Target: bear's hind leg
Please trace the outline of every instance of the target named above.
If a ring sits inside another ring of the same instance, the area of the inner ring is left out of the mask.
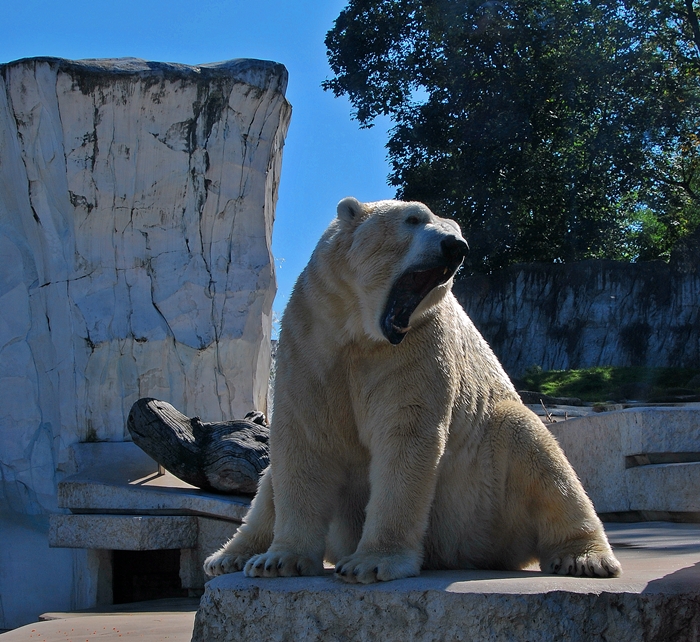
[[[241,526],[232,538],[218,551],[207,558],[204,563],[205,573],[210,576],[215,576],[243,570],[246,563],[251,557],[267,550],[272,541],[275,515],[272,486],[272,474],[269,466],[261,477],[256,495],[246,516]]]
[[[491,432],[494,461],[505,483],[504,491],[509,505],[519,504],[516,520],[534,521],[537,537],[536,552],[542,571],[552,573],[596,577],[613,577],[621,574],[621,567],[614,555],[593,505],[557,442],[538,417],[523,405],[516,402],[503,402],[497,406],[492,419]]]

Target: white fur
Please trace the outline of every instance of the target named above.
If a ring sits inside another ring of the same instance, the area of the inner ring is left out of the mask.
[[[621,572],[592,505],[554,438],[542,422],[523,405],[502,367],[451,293],[451,281],[431,291],[411,317],[410,330],[399,345],[391,345],[381,333],[380,318],[392,285],[399,275],[439,251],[440,233],[459,234],[455,223],[436,217],[423,204],[388,201],[363,204],[349,197],[338,205],[338,216],[325,232],[293,292],[282,321],[270,446],[271,461],[245,522],[230,542],[204,562],[210,576],[242,569],[251,577],[321,574],[324,559],[336,564],[337,574],[346,581],[364,583],[417,575],[421,568],[470,568],[519,569],[538,559],[544,572],[609,576]]]

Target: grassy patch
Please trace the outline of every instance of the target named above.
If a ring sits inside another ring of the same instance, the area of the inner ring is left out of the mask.
[[[611,367],[613,366],[563,371],[544,371],[537,367],[530,368],[518,383],[523,389],[559,397],[577,397],[584,401],[595,402],[613,400],[650,399],[667,395],[692,394],[700,392],[700,381],[691,382],[694,376],[700,375],[700,370],[671,368],[623,367]]]

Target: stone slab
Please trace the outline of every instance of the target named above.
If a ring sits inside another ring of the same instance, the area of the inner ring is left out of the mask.
[[[116,550],[165,550],[180,549],[180,577],[183,588],[202,591],[208,578],[203,571],[204,560],[233,536],[238,525],[229,521],[196,516],[145,516],[84,514],[80,515],[50,515],[48,542],[50,547],[87,549],[92,553]],[[101,574],[99,566],[103,559],[96,557],[98,580]],[[109,576],[109,599],[111,603],[111,570]],[[111,568],[111,558],[107,557],[107,562]]]
[[[531,642],[558,640],[588,642],[592,640],[697,640],[700,635],[700,525],[649,523],[645,524],[608,524],[607,531],[625,572],[620,578],[597,579],[549,576],[532,569],[520,572],[471,571],[424,572],[420,577],[366,586],[348,585],[329,575],[312,578],[250,579],[239,573],[222,576],[208,583],[195,622],[192,642],[277,640],[337,641],[476,641],[527,640]]]
[[[198,527],[197,518],[193,516],[158,516],[96,515],[50,515],[49,546],[54,547],[118,550],[167,550],[196,548],[198,539]]]
[[[191,589],[197,591],[203,591],[206,582],[210,579],[203,571],[204,560],[215,551],[222,547],[234,534],[238,526],[232,522],[196,516],[198,528],[197,541],[195,548],[181,550],[180,563],[180,576],[183,588]]]
[[[551,418],[556,421],[561,421],[575,418],[588,416],[597,412],[590,406],[551,405],[533,404],[526,404],[529,409],[539,416],[545,419]]]
[[[59,505],[73,513],[50,515],[49,547],[85,548],[90,553],[107,550],[143,550],[180,549],[180,575],[183,588],[201,591],[207,579],[203,572],[203,560],[219,548],[233,535],[250,505],[250,497],[204,492],[167,473],[160,474],[156,463],[131,442],[78,444],[70,448],[75,467],[79,472],[59,483]]]
[[[158,464],[132,442],[76,443],[69,448],[71,467],[75,474],[66,477],[58,486],[58,506],[76,513],[109,513],[191,515],[203,515],[239,523],[249,508],[251,497],[205,492],[179,479],[167,471],[160,474]]]
[[[203,515],[240,523],[250,505],[250,498],[241,496],[207,493],[180,480],[167,472],[163,474],[153,473],[142,478],[130,479],[127,471],[111,468],[94,469],[69,477],[58,485],[58,501],[60,507],[69,509],[75,513],[119,513],[157,515]]]

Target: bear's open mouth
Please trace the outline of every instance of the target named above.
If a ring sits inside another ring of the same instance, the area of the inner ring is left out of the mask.
[[[399,344],[410,329],[409,319],[420,303],[433,289],[447,282],[454,274],[461,263],[461,259],[455,264],[449,265],[443,264],[428,268],[409,271],[400,276],[394,284],[389,295],[386,307],[381,319],[381,328],[384,335],[393,345]]]

